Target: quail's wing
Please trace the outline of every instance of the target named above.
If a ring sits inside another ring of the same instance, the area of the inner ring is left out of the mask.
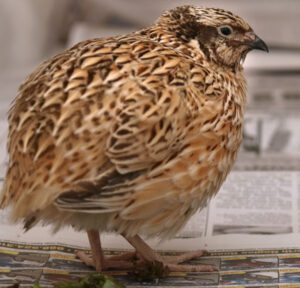
[[[140,45],[141,52],[136,65],[131,60],[125,79],[120,80],[116,74],[117,83],[123,83],[113,90],[114,99],[110,94],[108,103],[105,111],[113,124],[110,128],[106,139],[105,154],[110,164],[105,173],[100,177],[92,179],[82,179],[71,189],[67,190],[57,198],[56,205],[62,210],[89,213],[119,212],[122,219],[143,219],[155,216],[163,217],[164,213],[170,216],[170,210],[185,209],[190,214],[188,205],[181,205],[185,197],[191,197],[187,191],[191,191],[194,185],[200,181],[211,181],[207,176],[208,167],[204,164],[197,167],[189,167],[190,163],[198,163],[199,153],[208,156],[206,147],[217,147],[213,153],[217,160],[209,160],[210,166],[218,165],[217,157],[221,157],[223,147],[218,147],[220,139],[213,133],[208,133],[201,139],[197,138],[202,129],[208,131],[210,126],[216,125],[218,109],[222,107],[222,101],[216,105],[220,90],[211,80],[210,72],[202,67],[194,64],[174,51],[158,45],[144,51]],[[203,97],[205,88],[207,92],[207,97]],[[187,146],[190,152],[185,154]],[[214,101],[209,100],[213,94]]]
[[[112,88],[105,91],[105,107],[102,113],[108,117],[108,131],[104,153],[111,164],[102,176],[91,180],[85,179],[78,181],[76,185],[58,197],[56,204],[60,209],[93,213],[124,211],[125,207],[133,206],[134,198],[139,198],[139,210],[162,198],[167,198],[169,194],[174,192],[174,183],[171,177],[161,181],[157,178],[151,176],[154,170],[158,171],[161,167],[166,167],[169,162],[177,156],[185,144],[185,138],[190,119],[193,117],[193,110],[198,104],[199,99],[189,86],[191,70],[190,63],[173,51],[159,46],[148,46],[145,51],[145,43],[137,49],[144,49],[138,58],[137,62],[131,61],[124,72],[115,73],[115,82],[112,78]],[[151,183],[152,187],[143,194],[143,188],[139,192],[138,186]],[[121,77],[120,73],[125,73],[126,77]],[[199,81],[200,75],[195,75]],[[208,118],[211,113],[207,113]],[[85,129],[82,125],[81,129]]]
[[[187,93],[187,81],[189,73],[189,64],[174,51],[152,42],[135,37],[124,39],[102,41],[96,40],[82,43],[44,63],[38,70],[31,75],[21,87],[20,92],[10,113],[10,131],[9,136],[10,166],[7,174],[5,202],[8,198],[20,204],[17,211],[24,211],[24,204],[31,200],[31,211],[44,208],[57,198],[57,206],[63,209],[81,210],[87,207],[92,210],[105,211],[124,209],[124,197],[129,200],[130,191],[155,168],[165,164],[170,158],[174,158],[183,146],[185,128],[191,115],[190,102],[184,100],[193,97]],[[131,189],[123,188],[130,185]],[[16,183],[15,178],[21,181]]]

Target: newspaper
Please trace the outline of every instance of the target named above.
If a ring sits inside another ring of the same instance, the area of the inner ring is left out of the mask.
[[[212,273],[171,273],[168,277],[160,279],[159,282],[137,281],[133,276],[117,271],[109,273],[128,287],[154,286],[169,287],[238,287],[272,287],[299,287],[300,277],[300,249],[285,249],[273,250],[270,249],[266,250],[255,250],[257,251],[238,250],[222,252],[212,252],[207,256],[203,257],[199,260],[193,261],[193,264],[213,264],[220,270]],[[82,249],[74,246],[28,244],[24,244],[9,242],[0,242],[0,287],[7,287],[13,284],[22,283],[22,287],[30,287],[37,282],[43,287],[52,287],[53,283],[58,283],[72,281],[78,281],[79,279],[92,272],[92,269],[86,266],[74,257],[74,252]],[[112,254],[108,252],[105,254]]]

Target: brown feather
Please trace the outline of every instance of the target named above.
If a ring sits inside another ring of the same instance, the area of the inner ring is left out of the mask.
[[[166,13],[151,27],[131,34],[117,37],[84,41],[41,64],[23,83],[9,113],[9,133],[8,142],[9,164],[3,190],[1,206],[13,205],[13,220],[25,219],[26,227],[30,228],[39,221],[53,224],[58,228],[64,225],[72,225],[79,229],[97,229],[133,235],[141,232],[149,236],[158,235],[169,237],[181,228],[193,213],[204,206],[218,190],[233,165],[242,137],[242,128],[245,98],[245,81],[239,61],[246,51],[228,46],[232,42],[218,39],[216,30],[219,25],[226,24],[238,28],[238,37],[252,29],[242,19],[224,10],[199,8],[185,6]]]

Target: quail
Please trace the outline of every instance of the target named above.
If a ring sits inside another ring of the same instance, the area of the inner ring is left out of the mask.
[[[202,250],[167,258],[152,250],[141,237],[157,237],[164,240],[174,236],[197,210],[203,208],[218,191],[233,165],[242,139],[243,116],[246,98],[246,85],[242,64],[248,52],[254,49],[268,51],[268,47],[242,18],[222,9],[187,6],[180,6],[164,13],[152,26],[130,34],[103,39],[95,39],[84,41],[44,62],[22,84],[8,114],[9,125],[8,146],[9,161],[1,198],[1,207],[11,206],[11,217],[13,221],[24,221],[25,230],[30,229],[39,222],[52,225],[54,231],[69,225],[80,231],[87,231],[92,251],[92,259],[83,253],[78,254],[80,258],[100,271],[108,269],[132,269],[131,253],[109,258],[103,256],[99,233],[108,232],[122,235],[134,247],[140,263],[159,261],[171,271],[212,271],[215,267],[204,265],[183,265],[183,261],[203,255]]]

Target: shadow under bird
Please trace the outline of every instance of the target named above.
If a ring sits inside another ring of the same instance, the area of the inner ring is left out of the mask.
[[[139,235],[146,237],[157,237],[164,240],[174,236],[197,210],[203,208],[218,191],[233,165],[242,139],[243,116],[246,97],[246,86],[242,64],[248,52],[254,49],[268,51],[267,45],[259,38],[242,18],[222,9],[182,6],[166,12],[150,27],[127,35],[84,41],[44,62],[23,82],[9,112],[9,127],[8,144],[9,162],[1,199],[1,207],[12,206],[11,216],[13,221],[24,221],[25,230],[30,229],[39,222],[52,225],[54,231],[71,224],[75,229],[87,231],[92,251],[92,259],[82,253],[78,255],[86,264],[95,266],[98,271],[110,269],[133,269],[132,257],[137,257],[138,263],[159,262],[170,271],[214,271],[214,267],[207,265],[185,265],[181,262],[203,255],[202,250],[171,257],[163,257],[150,248]],[[103,256],[99,233],[110,232],[120,234],[135,248],[136,252],[108,258]]]

